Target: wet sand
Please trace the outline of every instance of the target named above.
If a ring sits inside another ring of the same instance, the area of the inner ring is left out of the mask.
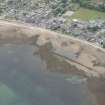
[[[11,52],[12,48],[11,46],[20,45],[20,46],[25,45],[31,46],[32,49],[24,50],[24,47],[18,50],[13,47],[14,51],[16,50],[16,55],[14,55],[14,57],[18,55],[20,59],[21,58],[23,57],[23,58],[21,62],[25,62],[26,61],[24,57],[25,56],[26,57],[30,51],[33,55],[31,57],[27,58],[27,64],[19,64],[18,66],[23,67],[19,70],[21,70],[24,68],[23,74],[26,74],[25,73],[32,79],[28,82],[32,84],[30,86],[33,90],[33,81],[35,76],[38,77],[35,74],[35,69],[32,69],[33,68],[41,63],[40,70],[46,74],[50,73],[55,75],[54,79],[52,76],[51,82],[48,77],[47,80],[44,76],[45,81],[49,81],[48,83],[51,87],[48,88],[54,87],[53,86],[53,85],[57,85],[60,81],[56,82],[55,77],[58,77],[63,81],[64,81],[65,76],[64,75],[70,75],[74,76],[75,75],[86,79],[86,84],[82,85],[78,85],[82,88],[77,88],[75,89],[81,92],[80,94],[77,92],[80,95],[82,94],[83,96],[78,96],[78,97],[82,97],[86,95],[87,93],[87,96],[91,97],[92,101],[89,103],[84,100],[86,99],[90,100],[90,98],[86,97],[86,98],[82,100],[86,102],[87,103],[86,104],[80,103],[80,105],[105,105],[105,99],[104,101],[105,96],[105,65],[105,50],[97,47],[87,42],[84,42],[77,39],[73,38],[66,37],[57,33],[52,32],[38,28],[31,27],[17,24],[14,24],[6,22],[0,22],[0,33],[0,50],[3,54],[8,50],[8,46],[11,50],[7,53],[7,57],[2,55],[1,58],[0,65],[2,65],[6,62],[9,57],[11,58],[11,56],[9,56],[13,53]],[[24,75],[22,75],[21,78],[18,76],[21,75],[20,71],[19,72],[19,74],[15,71],[19,71],[12,69],[13,74],[10,72],[5,72],[5,70],[7,70],[4,65],[2,72],[0,76],[1,80],[11,87],[11,88],[20,93],[18,89],[13,85],[17,85],[15,84],[8,84],[12,79],[17,83],[14,78],[9,78],[13,75],[17,75],[18,80],[19,79],[19,77],[21,82]],[[26,91],[29,91],[30,97],[30,101],[32,105],[36,102],[35,101],[33,97],[36,97],[33,95],[32,97],[32,91],[26,89]],[[66,84],[60,84],[61,88],[62,88],[60,92],[58,93],[59,95],[63,88],[64,89],[65,89],[65,85],[67,85],[67,91],[61,94],[67,94],[69,90],[69,86]],[[7,65],[15,65],[12,67],[14,68],[18,67],[17,66],[18,61],[16,58],[15,60],[16,64],[10,62],[10,64],[8,62]],[[68,105],[69,101],[65,98],[63,97],[65,104],[64,105]],[[1,50],[3,46],[7,46],[6,51],[2,52],[2,50]],[[24,90],[24,97],[29,98],[26,92]],[[34,58],[36,59],[40,58],[40,60],[38,60],[38,63],[35,63]],[[3,73],[6,75],[7,79],[3,79]],[[58,76],[58,74],[63,75],[63,76],[63,80],[62,78]],[[20,50],[24,51],[24,52],[22,55]],[[77,81],[76,83],[78,84],[78,79],[77,79],[73,82]],[[82,90],[86,90],[84,95],[84,92],[82,93]],[[29,60],[34,60],[30,62],[32,63],[30,65]],[[55,88],[55,92],[53,90],[54,93],[59,90],[60,89],[56,90]],[[55,103],[51,105],[57,105],[59,104]],[[74,105],[79,105],[79,104],[74,103]],[[10,74],[8,77],[8,73],[10,73]],[[27,83],[23,85],[26,86]],[[31,68],[31,73],[30,74],[30,70]],[[42,78],[42,75],[39,76]],[[61,102],[60,105],[63,105]],[[41,82],[35,81],[39,83]],[[69,95],[66,97],[70,97]],[[28,65],[29,67],[25,66]],[[10,55],[8,55],[9,52]],[[25,52],[26,55],[24,55]],[[27,78],[26,81],[28,81]],[[3,61],[4,58],[4,63]],[[17,84],[20,85],[22,84]],[[67,101],[68,103],[65,102]]]
[[[79,75],[79,72],[73,71],[75,68],[62,59],[55,56],[48,50],[43,49],[42,47],[38,49],[36,46],[34,46],[27,44],[5,44],[1,46],[0,47],[0,91],[2,91],[2,86],[4,86],[9,89],[6,89],[5,91],[11,90],[10,94],[15,94],[15,97],[10,98],[8,103],[7,97],[6,99],[7,94],[5,97],[6,92],[5,94],[0,92],[3,95],[0,97],[0,105],[2,105],[6,100],[7,104],[5,105],[16,103],[17,105],[21,105],[18,103],[29,105],[71,105],[69,104],[76,105],[95,105],[96,102],[93,96],[89,90],[87,85],[87,81],[83,77]],[[41,50],[40,54],[39,50]],[[70,70],[72,71],[68,71],[68,69]]]

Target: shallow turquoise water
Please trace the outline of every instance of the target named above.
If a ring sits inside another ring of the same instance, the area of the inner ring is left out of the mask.
[[[22,45],[6,45],[0,46],[0,105],[95,105],[91,95],[87,87],[87,82],[85,81],[82,82],[82,79],[74,75],[74,77],[72,74],[72,76],[56,72],[48,72],[55,68],[52,67],[52,66],[54,62],[50,54],[50,56],[47,55],[49,55],[50,52],[42,50],[41,49],[41,53],[39,52],[38,52],[40,48],[33,46],[25,44],[20,44]],[[47,56],[49,57],[50,58],[45,57]]]

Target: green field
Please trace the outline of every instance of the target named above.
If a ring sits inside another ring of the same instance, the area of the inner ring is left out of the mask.
[[[70,18],[71,19],[77,19],[88,20],[97,19],[95,18],[100,17],[105,18],[105,12],[102,12],[94,10],[87,9],[83,8],[81,8],[75,12]]]

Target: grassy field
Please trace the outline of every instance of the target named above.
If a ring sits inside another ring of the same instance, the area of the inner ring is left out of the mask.
[[[105,18],[105,12],[101,12],[99,11],[93,10],[82,8],[81,8],[75,12],[70,18],[71,19],[79,19],[86,20],[97,19],[95,18],[100,17]]]

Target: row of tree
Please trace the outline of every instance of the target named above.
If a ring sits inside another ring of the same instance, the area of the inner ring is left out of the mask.
[[[101,11],[105,11],[105,1],[101,2],[99,2],[91,0],[72,0],[72,2],[79,3],[81,5],[79,6],[86,7],[92,9],[100,10]]]

